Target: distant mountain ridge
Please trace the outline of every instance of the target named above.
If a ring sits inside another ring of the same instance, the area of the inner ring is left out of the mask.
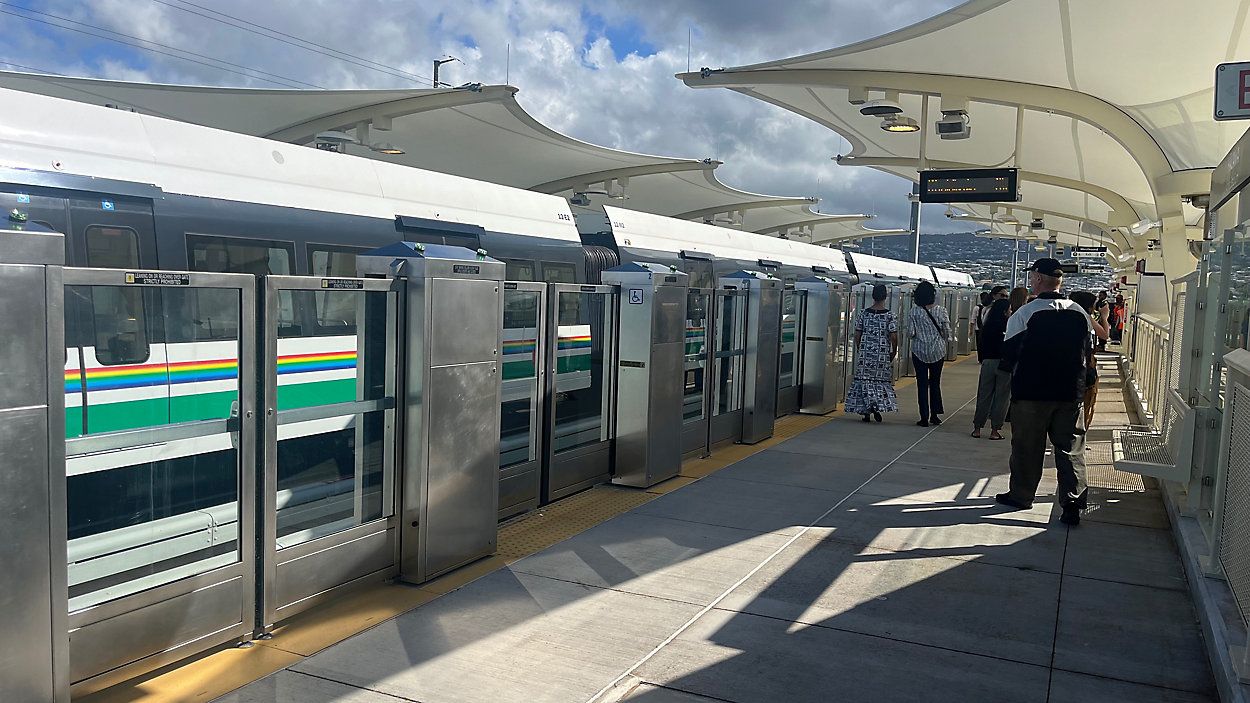
[[[972,232],[941,234],[921,234],[920,262],[924,264],[967,273],[980,285],[1011,284],[1012,240],[974,236]],[[911,235],[891,235],[862,240],[857,248],[847,248],[852,253],[857,252],[904,260],[911,259]],[[1099,290],[1107,287],[1110,275],[1076,274],[1065,278],[1065,290]],[[1021,269],[1034,259],[1046,255],[1032,248],[1025,249],[1022,245],[1020,258]],[[1022,284],[1024,277],[1022,273],[1019,277]]]

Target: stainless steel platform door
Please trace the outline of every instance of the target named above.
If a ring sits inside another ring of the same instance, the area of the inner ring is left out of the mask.
[[[707,454],[708,427],[712,394],[707,390],[710,386],[712,339],[712,290],[707,288],[692,288],[687,291],[683,388],[683,407],[682,450],[684,454]]]
[[[546,462],[543,480],[542,502],[546,503],[609,480],[611,472],[613,386],[616,341],[616,287],[605,285],[550,284],[548,294],[548,329],[547,374],[550,398],[546,411],[546,433],[544,439]]]
[[[765,273],[742,270],[724,276],[719,280],[723,287],[739,290],[746,294],[746,340],[743,366],[741,442],[753,444],[772,436],[776,414],[778,363],[780,347],[780,308],[782,289],[781,281]]]
[[[839,340],[838,359],[842,374],[841,385],[838,394],[839,402],[844,402],[853,377],[855,360],[854,337],[855,333],[854,328],[855,320],[859,312],[859,298],[852,290],[844,290],[839,297],[842,302],[841,333]]]
[[[357,256],[357,270],[366,275],[404,279],[400,352],[404,370],[399,388],[401,460],[396,482],[399,488],[400,579],[418,584],[496,552],[498,540],[499,454],[501,392],[500,359],[505,265],[484,252],[449,245],[399,242]]]
[[[64,236],[48,229],[13,219],[0,225],[0,308],[6,312],[0,315],[0,365],[6,376],[0,387],[0,507],[0,563],[6,566],[0,573],[0,700],[69,703],[65,510],[64,307],[62,269],[65,256]]]
[[[952,313],[953,322],[957,344],[957,354],[967,356],[973,351],[971,324],[975,299],[975,292],[967,289],[960,289],[958,297],[959,303],[957,313]]]
[[[805,324],[806,306],[806,292],[787,286],[781,294],[780,346],[778,366],[776,412],[777,418],[796,412],[799,407],[800,388],[802,384],[802,332]]]
[[[800,411],[808,414],[826,414],[836,409],[839,398],[843,371],[837,359],[841,342],[841,285],[828,278],[813,276],[797,280],[795,287],[803,296],[804,323],[799,332],[799,343],[801,348]]]
[[[644,489],[679,474],[682,461],[683,388],[677,382],[683,376],[688,274],[663,265],[631,262],[603,271],[600,279],[605,283],[618,286],[617,307],[618,325],[612,483]]]
[[[504,292],[500,459],[499,516],[501,520],[538,507],[542,483],[542,452],[544,394],[546,379],[546,284],[531,282],[504,282]]]
[[[398,531],[395,519],[397,343],[401,280],[267,276],[260,325],[263,342],[263,466],[260,480],[262,573],[257,629],[265,633],[277,622],[313,606],[345,587],[397,574]]]
[[[720,442],[740,440],[742,431],[742,411],[745,382],[745,362],[747,339],[746,290],[720,289],[715,291],[713,322],[714,328],[712,368],[712,398],[707,442],[709,447]]]
[[[255,443],[254,396],[259,374],[255,361],[255,279],[251,275],[67,268],[64,272],[67,336],[65,365],[70,666],[76,694],[89,692],[251,633],[255,614]]]
[[[894,375],[896,380],[904,376],[914,375],[914,369],[911,354],[911,331],[908,323],[910,309],[913,305],[912,296],[914,289],[914,284],[896,284],[891,287],[890,308],[896,315],[898,326],[898,355],[895,361]]]
[[[938,302],[947,312],[950,323],[951,334],[947,339],[946,361],[954,361],[957,357],[959,338],[957,324],[960,301],[959,291],[953,287],[939,290]]]

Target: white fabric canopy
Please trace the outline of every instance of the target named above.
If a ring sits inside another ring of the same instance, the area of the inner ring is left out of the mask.
[[[318,132],[341,130],[363,143],[346,146],[349,154],[572,198],[581,195],[597,210],[603,204],[746,230],[769,229],[773,235],[820,220],[814,230],[843,233],[845,218],[827,220],[803,208],[817,202],[813,197],[754,194],[725,185],[714,175],[719,161],[647,155],[597,146],[563,135],[539,123],[517,103],[515,87],[473,85],[455,89],[395,90],[266,90],[145,84],[33,74],[0,72],[0,86],[94,104],[106,104],[183,121],[303,145],[311,144]],[[384,143],[403,149],[403,154],[385,156],[367,147]]]
[[[1168,0],[972,0],[952,10],[896,32],[845,47],[748,66],[680,75],[692,87],[725,87],[780,106],[828,126],[848,139],[852,149],[842,163],[871,166],[916,181],[918,168],[1018,166],[1022,201],[1014,206],[1020,220],[1041,215],[1060,238],[1098,232],[1117,238],[1118,247],[1145,249],[1126,233],[1132,224],[1170,218],[1170,228],[1201,225],[1201,210],[1180,203],[1180,196],[1209,192],[1209,172],[1247,128],[1244,122],[1215,122],[1212,113],[1215,64],[1250,57],[1250,36],[1246,24],[1250,0],[1204,0],[1199,4]],[[860,115],[860,106],[849,100],[896,98],[907,116],[921,121],[927,109],[923,154],[921,133],[887,133],[880,128],[881,118]],[[963,99],[973,131],[967,140],[941,140],[932,132],[945,100],[952,108]],[[967,213],[988,218],[986,208],[969,207]]]

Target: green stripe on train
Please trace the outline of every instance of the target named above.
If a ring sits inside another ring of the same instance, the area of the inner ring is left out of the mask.
[[[87,405],[85,435],[153,427],[188,422],[229,418],[237,394],[234,390],[219,392]],[[356,397],[356,379],[341,379],[339,380],[287,385],[278,387],[278,409],[282,410],[353,401]],[[66,439],[83,436],[83,408],[66,408]]]
[[[83,407],[66,408],[66,437],[71,438],[87,434],[95,434],[160,426],[170,424],[228,418],[237,395],[234,390],[194,395],[167,397],[88,405],[86,411],[86,422],[85,433],[83,426]]]
[[[512,380],[533,378],[535,375],[535,366],[532,360],[518,361],[504,362],[502,365],[503,372],[502,377],[504,381]]]
[[[590,354],[577,354],[577,355],[557,357],[556,370],[558,374],[591,370],[592,359]]]

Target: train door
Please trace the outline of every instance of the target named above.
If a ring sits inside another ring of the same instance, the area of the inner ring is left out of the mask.
[[[548,286],[547,315],[548,322],[547,373],[549,392],[544,440],[545,463],[542,502],[546,503],[608,480],[611,474],[611,448],[613,425],[616,316],[615,286],[554,283]]]
[[[778,418],[793,413],[798,409],[802,370],[802,332],[805,322],[805,291],[797,290],[790,283],[783,291],[781,297],[780,347],[777,382],[777,405],[775,413]]]
[[[544,397],[546,388],[546,284],[521,281],[505,281],[504,290],[500,447],[499,519],[503,519],[538,507],[542,485],[542,465],[544,454],[542,450]]]
[[[310,607],[341,586],[396,574],[398,547],[396,515],[396,402],[400,281],[346,277],[265,276],[261,326],[263,337],[262,380],[264,417],[261,534],[263,572],[258,606],[259,630],[268,631],[275,623]],[[289,318],[288,306],[297,312]]]
[[[79,396],[77,434],[66,439],[70,667],[76,695],[85,693],[251,632],[253,623],[254,571],[254,438],[251,422],[255,384],[253,323],[254,280],[246,276],[137,270],[120,266],[134,262],[139,218],[120,221],[96,215],[74,228],[91,261],[119,268],[65,268],[67,314],[78,313],[83,342],[69,351],[88,363],[66,373],[66,396]],[[118,249],[99,253],[107,240]]]
[[[683,371],[683,411],[682,448],[683,454],[692,453],[706,454],[707,448],[710,395],[707,391],[710,373],[712,312],[712,288],[688,288],[685,329],[685,341]]]
[[[739,440],[742,432],[742,412],[745,388],[745,361],[747,342],[747,294],[745,290],[726,289],[722,288],[714,291],[713,301],[715,334],[712,367],[712,401],[710,410],[708,447],[721,442]]]

